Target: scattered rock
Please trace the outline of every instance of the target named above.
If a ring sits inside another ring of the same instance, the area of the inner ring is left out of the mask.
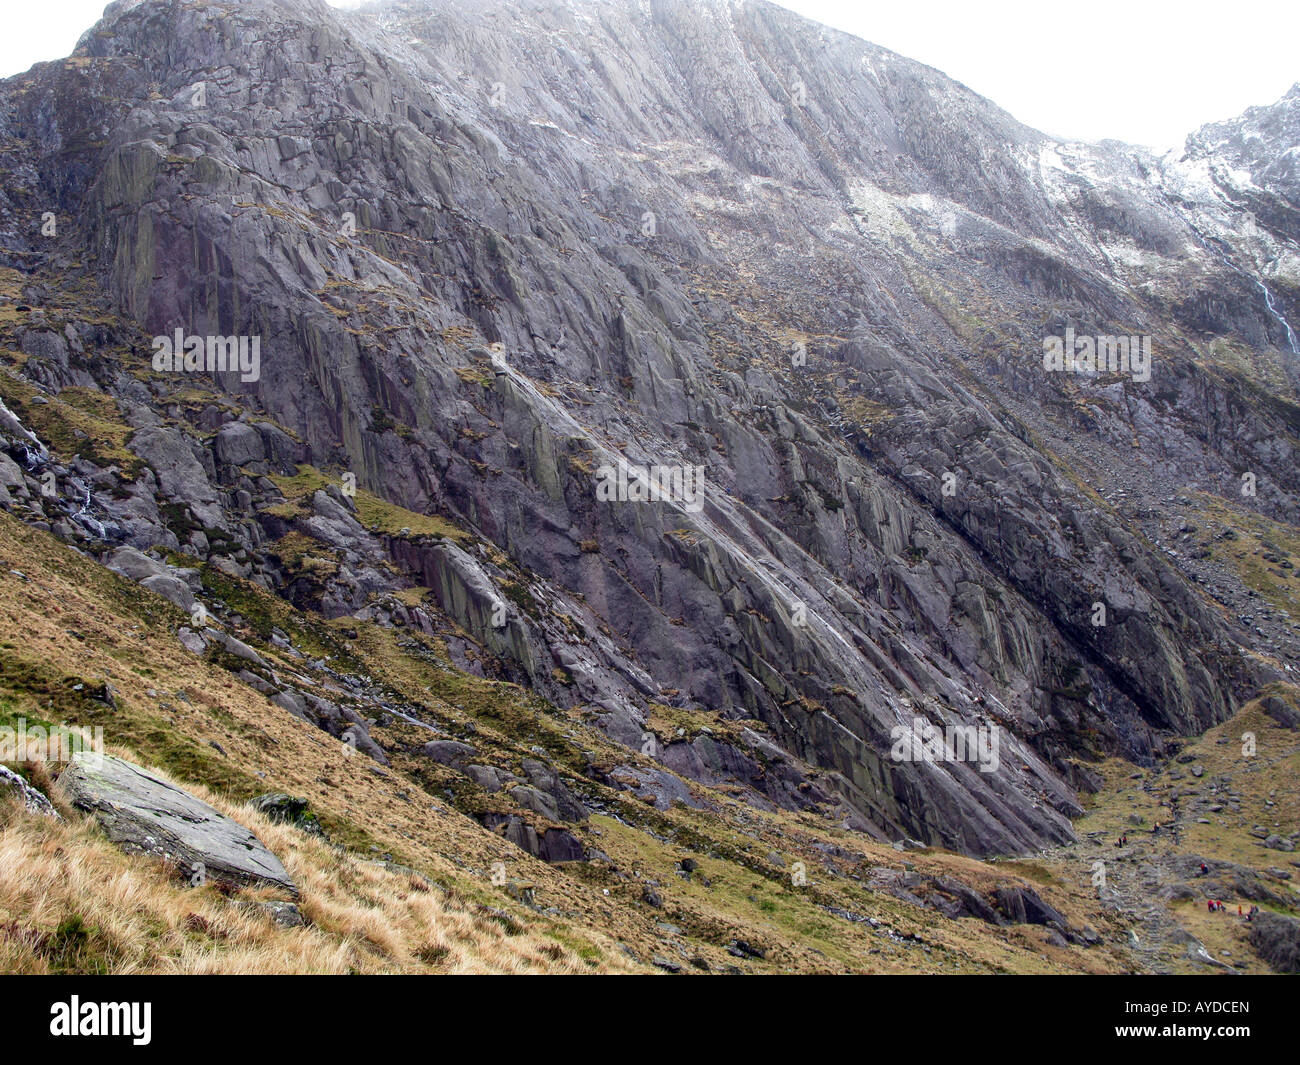
[[[760,960],[766,958],[766,951],[743,940],[735,939],[727,947],[727,952],[735,957]]]
[[[256,797],[250,801],[249,806],[278,823],[291,825],[308,834],[327,840],[328,836],[314,813],[309,810],[307,800],[292,797],[284,793],[268,793]]]

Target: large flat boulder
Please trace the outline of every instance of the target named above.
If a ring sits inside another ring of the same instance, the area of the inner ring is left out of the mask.
[[[243,886],[272,886],[296,896],[298,891],[278,859],[249,830],[183,790],[126,761],[109,756],[79,755],[58,778],[57,786],[77,808],[93,813],[110,839],[125,851],[159,856],[179,867],[195,883],[211,880]]]
[[[163,563],[130,546],[121,546],[115,550],[107,562],[109,568],[130,579],[137,581],[143,581],[151,577],[168,575],[168,567]]]

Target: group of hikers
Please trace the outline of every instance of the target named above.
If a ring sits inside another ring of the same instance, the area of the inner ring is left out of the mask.
[[[1252,921],[1254,916],[1258,913],[1259,907],[1256,905],[1252,905],[1249,911],[1245,911],[1242,905],[1238,904],[1237,908],[1238,912],[1238,916],[1247,921]],[[1207,908],[1208,912],[1226,912],[1227,908],[1221,900],[1209,899],[1207,902]]]
[[[1259,907],[1255,905],[1251,906],[1248,912],[1244,910],[1242,904],[1237,904],[1238,916],[1247,921],[1252,921],[1254,916],[1258,913]],[[1207,912],[1226,912],[1226,906],[1221,900],[1207,899]],[[1208,866],[1203,860],[1200,864],[1199,874],[1203,877],[1208,875],[1209,871]]]

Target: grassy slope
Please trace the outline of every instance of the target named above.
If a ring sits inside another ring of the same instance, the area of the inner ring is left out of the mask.
[[[1106,919],[1084,893],[1057,884],[1049,871],[1018,863],[988,864],[934,851],[902,855],[811,816],[759,812],[720,792],[697,788],[713,809],[657,811],[626,794],[590,784],[586,793],[607,808],[577,832],[609,859],[553,866],[534,860],[455,808],[461,779],[412,752],[428,733],[394,721],[374,730],[394,756],[391,770],[343,753],[339,743],[275,706],[216,664],[188,653],[173,634],[186,619],[169,605],[42,533],[0,514],[0,715],[103,728],[110,750],[161,770],[248,825],[276,851],[302,888],[310,929],[281,931],[210,888],[191,890],[154,863],[121,855],[74,813],[62,828],[7,808],[0,836],[0,922],[13,930],[0,938],[0,970],[226,971],[517,970],[604,971],[643,968],[653,957],[754,971],[1107,971],[1125,966],[1115,949],[1049,948],[1042,928],[994,928],[972,919],[951,921],[871,887],[872,873],[890,869],[956,877],[981,890],[1009,881],[1033,883],[1074,921],[1104,928]],[[304,645],[337,646],[336,664],[353,657],[454,735],[472,721],[481,755],[508,768],[539,745],[562,771],[588,758],[609,765],[638,761],[571,713],[550,707],[513,686],[457,673],[441,663],[436,640],[402,649],[397,633],[347,619],[355,640],[248,585],[240,611],[251,619],[259,602]],[[240,803],[273,789],[307,798],[343,851],[266,820]],[[73,957],[56,933],[74,917],[92,931]],[[830,915],[827,905],[878,918],[895,936]],[[736,938],[764,950],[765,959],[737,959],[725,949]],[[116,710],[85,695],[107,680],[116,691]],[[796,859],[807,862],[809,885],[793,887],[787,869]],[[375,864],[376,850],[420,874],[392,873]],[[682,857],[694,856],[702,871],[688,881],[674,871]],[[494,887],[489,872],[498,860],[506,865],[508,884]],[[664,902],[658,909],[643,900],[648,881]],[[269,655],[252,627],[239,633]]]

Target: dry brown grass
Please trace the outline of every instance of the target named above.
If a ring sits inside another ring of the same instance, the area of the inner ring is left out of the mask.
[[[625,971],[636,968],[596,926],[576,929],[527,908],[488,880],[492,862],[506,862],[511,879],[535,883],[539,902],[553,904],[569,892],[567,879],[408,781],[379,770],[368,758],[343,758],[340,744],[181,647],[173,632],[183,615],[48,537],[0,513],[0,560],[27,573],[26,581],[6,576],[0,588],[0,712],[85,726],[103,724],[108,751],[150,768],[166,763],[166,777],[252,829],[278,856],[302,891],[301,909],[313,926],[284,931],[246,913],[212,888],[189,889],[156,863],[119,853],[91,823],[75,815],[63,826],[6,809],[0,829],[0,924],[13,932],[0,937],[0,972],[50,971],[62,963],[37,948],[66,919],[77,915],[94,933],[76,971],[106,966],[110,971],[415,972]],[[264,818],[239,803],[256,793],[280,790],[305,798],[347,852]],[[97,709],[68,688],[77,677],[112,683],[119,706]],[[387,852],[430,882],[392,873],[367,856]],[[191,912],[204,924],[229,933],[218,937],[185,927]]]
[[[552,867],[527,855],[453,806],[443,788],[455,779],[415,754],[428,735],[394,721],[376,728],[394,763],[384,770],[366,758],[345,758],[337,741],[273,704],[220,666],[184,650],[174,632],[188,617],[40,532],[0,513],[0,713],[103,728],[110,749],[139,764],[161,766],[175,782],[249,827],[275,852],[300,888],[309,927],[285,930],[240,905],[254,896],[187,887],[158,863],[119,853],[92,824],[75,815],[62,827],[9,809],[0,818],[0,926],[0,971],[156,972],[647,972],[652,957],[664,955],[694,973],[697,960],[716,972],[1103,972],[1126,967],[1117,949],[1051,948],[1041,929],[996,927],[968,918],[953,922],[869,885],[869,871],[882,867],[955,877],[982,891],[1027,877],[1076,924],[1108,925],[1084,885],[1048,881],[1018,863],[984,863],[939,851],[900,853],[811,813],[763,812],[718,788],[707,791],[711,809],[657,811],[603,786],[598,797],[623,820],[599,815],[573,830],[605,859]],[[401,653],[396,634],[368,623],[350,622],[357,632],[345,645],[394,690],[459,735],[465,722],[476,723],[475,744],[499,761],[517,766],[515,748],[588,749],[602,766],[638,760],[574,714],[545,714],[512,686],[461,675],[454,696],[434,694],[444,668]],[[273,790],[304,798],[342,849],[256,815],[242,801]],[[833,915],[827,905],[874,916],[901,936],[921,936],[928,950]],[[737,960],[727,949],[735,938],[764,947],[765,959]],[[809,887],[794,891],[784,867],[796,859],[808,862]],[[117,692],[114,709],[80,694],[107,680]],[[681,879],[676,866],[689,853],[707,878]],[[285,674],[303,668],[259,643],[259,649]],[[382,854],[417,872],[415,876],[370,859]],[[498,861],[507,869],[507,885],[493,884],[491,869]],[[650,881],[664,901],[648,906],[642,889]]]
[[[192,889],[161,861],[122,854],[101,835],[93,820],[63,806],[64,823],[25,813],[15,801],[0,803],[0,972],[22,974],[62,972],[153,973],[299,973],[332,974],[397,972],[486,973],[588,972],[588,964],[551,938],[525,931],[517,934],[482,908],[437,886],[416,873],[358,857],[287,826],[277,824],[200,786],[186,783],[188,790],[253,830],[282,861],[300,890],[299,907],[309,926],[282,930],[255,903],[275,896],[267,892],[227,893],[214,884]]]

